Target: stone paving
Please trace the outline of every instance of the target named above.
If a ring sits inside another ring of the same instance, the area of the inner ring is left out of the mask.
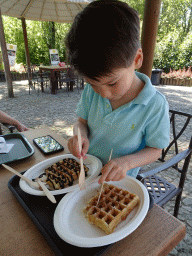
[[[45,126],[48,126],[67,139],[72,135],[72,128],[74,123],[77,119],[75,112],[76,106],[80,98],[82,90],[78,93],[77,89],[75,88],[74,92],[70,92],[68,97],[66,89],[58,90],[57,95],[51,95],[49,87],[43,93],[32,90],[29,96],[28,84],[27,81],[19,81],[17,82],[13,82],[14,90],[14,98],[8,98],[7,93],[6,83],[0,83],[0,109],[13,117],[17,119],[28,127],[34,129]],[[192,161],[188,172],[185,185],[178,219],[186,223],[187,233],[184,239],[172,251],[168,256],[187,256],[192,255],[192,178]],[[155,87],[165,95],[169,103],[170,109],[172,109],[192,114],[192,87],[166,86],[165,85]],[[189,141],[190,137],[192,134],[192,121],[188,129],[180,140],[180,145],[182,148],[186,148],[186,141]],[[178,182],[178,176],[176,172],[168,170],[162,173],[163,177],[169,181]],[[174,203],[175,202],[171,201],[163,208],[172,214]],[[156,166],[157,162],[149,166],[145,166],[146,169]],[[180,119],[177,125],[181,127],[183,120]]]

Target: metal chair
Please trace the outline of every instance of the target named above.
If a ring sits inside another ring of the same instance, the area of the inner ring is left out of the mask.
[[[30,70],[31,70],[32,80],[31,79],[32,84],[30,85],[29,83],[29,95],[30,93],[30,88],[35,90],[36,92],[36,86],[38,87],[37,91],[39,95],[40,88],[39,90],[40,87],[43,93],[44,91],[44,85],[45,85],[47,89],[48,83],[50,80],[50,76],[49,72],[44,72],[40,75],[38,70],[36,70],[37,65],[31,65]],[[28,71],[28,75],[29,77],[29,73]]]
[[[138,179],[144,184],[147,189],[151,194],[153,198],[155,203],[162,207],[164,205],[171,199],[176,196],[174,211],[173,216],[177,217],[178,215],[182,193],[192,153],[192,136],[191,138],[187,149],[180,152],[178,146],[178,141],[181,136],[186,129],[192,117],[192,115],[184,113],[178,111],[170,110],[170,121],[172,129],[172,135],[173,137],[168,147],[162,151],[162,157],[158,160],[165,163],[151,170],[144,172],[141,171],[138,176]],[[179,173],[180,178],[178,187],[159,176],[155,175],[160,172],[169,169],[167,168],[172,168]],[[184,119],[184,123],[182,127],[176,126],[178,117]],[[173,153],[172,150],[175,156],[170,159],[166,161],[166,157]]]
[[[72,90],[73,92],[73,88],[75,84],[76,84],[78,91],[79,94],[79,88],[78,83],[79,85],[79,80],[78,76],[77,76],[72,68],[69,68],[67,71],[63,72],[58,72],[57,79],[57,81],[60,85],[60,89],[65,82],[66,86],[66,87],[68,95],[69,97],[69,87],[71,92]]]
[[[12,133],[14,132],[14,129],[16,129],[16,127],[12,125],[6,123],[2,123],[1,125],[0,123],[0,135],[2,135],[3,134],[1,126],[2,125],[8,128],[11,134]]]

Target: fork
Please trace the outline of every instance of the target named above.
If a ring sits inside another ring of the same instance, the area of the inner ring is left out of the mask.
[[[96,206],[98,205],[102,192],[104,184],[104,181],[101,185],[101,189],[100,192]],[[112,155],[113,149],[111,149],[111,153],[110,154],[108,162],[109,160],[110,162]]]
[[[23,175],[21,174],[17,171],[9,166],[5,165],[7,164],[2,164],[3,167],[13,173],[18,176],[22,179],[26,181],[27,183],[35,188],[41,188],[44,192],[47,197],[52,203],[56,203],[56,199],[55,198],[46,187],[38,178],[37,182],[35,182],[29,179]]]

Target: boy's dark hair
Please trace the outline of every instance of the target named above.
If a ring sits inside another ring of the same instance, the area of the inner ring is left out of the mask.
[[[130,66],[140,45],[140,23],[138,13],[132,8],[125,3],[115,0],[104,0],[100,1],[95,1],[91,3],[81,12],[76,16],[71,28],[66,38],[66,44],[68,51],[68,62],[82,75],[95,80],[102,76],[106,76],[112,72],[115,68],[125,68]]]

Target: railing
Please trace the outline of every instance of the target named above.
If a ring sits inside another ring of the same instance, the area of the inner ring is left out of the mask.
[[[28,74],[26,73],[12,73],[11,71],[12,81],[14,81],[27,80],[28,78]],[[0,82],[5,82],[6,80],[5,76],[5,72],[0,72]]]
[[[173,78],[161,77],[161,81],[160,84],[163,85],[170,85],[185,86],[192,86],[192,78]]]

